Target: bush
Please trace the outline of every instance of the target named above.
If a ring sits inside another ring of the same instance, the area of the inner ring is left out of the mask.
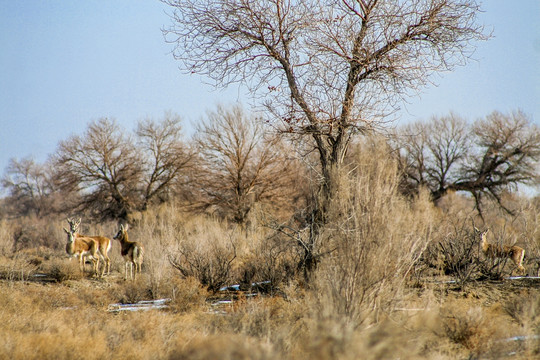
[[[237,253],[236,243],[241,235],[238,231],[226,229],[222,224],[215,222],[211,226],[204,228],[197,228],[186,232],[185,237],[178,242],[175,250],[169,254],[169,260],[172,266],[178,270],[183,277],[194,277],[211,292],[216,292],[223,286],[227,284],[232,279],[233,261],[235,260]]]
[[[69,261],[66,259],[53,259],[42,268],[42,270],[57,282],[63,282],[69,280],[81,280],[84,276],[80,269],[78,261]]]

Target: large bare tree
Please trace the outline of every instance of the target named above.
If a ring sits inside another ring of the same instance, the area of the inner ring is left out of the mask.
[[[238,81],[250,87],[272,113],[284,130],[312,136],[320,156],[324,185],[331,188],[331,169],[341,163],[352,135],[369,130],[385,121],[385,116],[397,108],[401,100],[430,81],[430,74],[451,69],[456,65],[464,64],[474,48],[472,42],[484,38],[482,27],[475,24],[479,8],[474,0],[411,0],[398,2],[371,0],[165,0],[173,9],[172,26],[165,30],[166,38],[176,45],[174,54],[183,64],[187,72],[205,75],[221,87]]]
[[[403,99],[417,92],[430,81],[432,75],[466,63],[475,47],[475,41],[487,38],[477,20],[479,5],[473,0],[416,0],[394,1],[366,0],[162,0],[173,9],[171,26],[163,31],[167,40],[175,45],[174,56],[181,61],[186,72],[200,74],[224,87],[237,82],[248,86],[259,103],[265,106],[270,114],[268,120],[284,131],[311,138],[319,155],[321,180],[321,192],[311,217],[311,243],[318,235],[320,226],[324,224],[328,205],[338,185],[333,179],[341,166],[351,139],[355,134],[367,132],[384,124]]]
[[[495,112],[471,124],[453,114],[438,118],[434,117],[427,123],[420,122],[404,126],[398,132],[396,147],[400,152],[401,165],[404,172],[404,192],[415,193],[422,187],[428,188],[435,202],[450,191],[462,191],[470,193],[475,199],[477,208],[481,211],[481,199],[486,196],[494,199],[504,208],[501,198],[503,191],[518,185],[537,185],[540,180],[538,169],[540,158],[540,130],[527,115],[520,111],[507,114]]]

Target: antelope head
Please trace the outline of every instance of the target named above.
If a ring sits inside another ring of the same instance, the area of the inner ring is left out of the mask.
[[[125,237],[125,231],[126,233],[128,229],[128,225],[126,224],[125,228],[121,223],[119,231],[117,233],[113,238],[113,239],[118,240],[123,240]]]
[[[78,231],[79,226],[81,222],[81,218],[80,217],[77,221],[73,219],[69,218],[67,219],[69,226],[70,224],[70,230],[75,233],[76,232]]]
[[[64,229],[63,227],[64,233],[65,231],[68,236],[67,238],[68,242],[69,243],[73,243],[74,241],[74,232],[72,231],[70,231],[65,228]]]

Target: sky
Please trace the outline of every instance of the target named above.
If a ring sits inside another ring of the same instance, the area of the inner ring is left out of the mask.
[[[113,118],[126,130],[134,129],[138,121],[145,118],[161,119],[167,111],[181,116],[186,134],[192,131],[194,123],[219,104],[227,105],[239,101],[247,105],[246,92],[237,86],[217,91],[199,76],[183,74],[178,68],[182,65],[171,55],[172,45],[165,42],[161,29],[170,25],[169,8],[157,0],[95,0],[73,1],[51,0],[0,0],[0,177],[11,159],[32,157],[40,163],[56,150],[59,142],[74,134],[82,134],[90,121],[104,117]],[[444,115],[452,111],[472,121],[496,110],[504,112],[520,109],[530,116],[536,124],[540,124],[540,0],[486,0],[483,4],[484,13],[480,14],[480,22],[493,31],[493,39],[478,44],[474,62],[435,78],[437,85],[426,88],[420,96],[413,98],[398,114],[398,123]]]

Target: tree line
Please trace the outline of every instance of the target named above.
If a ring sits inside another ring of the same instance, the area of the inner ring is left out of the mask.
[[[239,105],[228,107],[220,106],[199,123],[191,139],[184,138],[179,115],[167,114],[159,121],[148,119],[139,121],[134,132],[128,132],[112,119],[103,118],[90,122],[84,132],[61,141],[45,163],[37,163],[30,157],[10,160],[0,183],[7,192],[4,202],[6,215],[17,216],[34,215],[41,217],[57,213],[81,213],[96,219],[126,220],[132,213],[146,210],[149,206],[173,201],[184,205],[194,211],[204,211],[240,224],[246,224],[253,208],[260,205],[270,215],[283,218],[299,212],[309,217],[308,207],[313,205],[321,171],[316,162],[309,161],[309,150],[314,144],[304,144],[305,153],[295,147],[294,137],[266,130],[261,117],[246,113]],[[401,175],[400,192],[413,197],[424,188],[428,189],[433,202],[437,203],[446,193],[453,191],[468,192],[475,200],[477,208],[481,213],[483,197],[494,199],[509,212],[501,197],[505,191],[514,189],[519,185],[537,185],[539,178],[537,165],[540,158],[540,130],[525,113],[517,111],[507,114],[495,112],[471,123],[453,113],[401,126],[386,137],[392,156],[397,159]],[[306,218],[299,221],[307,224]]]
[[[112,119],[103,118],[90,122],[84,132],[60,141],[55,152],[43,163],[38,163],[31,158],[11,159],[2,178],[2,185],[9,195],[3,200],[8,213],[15,216],[34,215],[41,217],[56,213],[83,213],[95,219],[127,219],[131,213],[147,210],[148,206],[177,200],[199,210],[207,210],[239,223],[244,223],[254,203],[266,203],[275,207],[282,207],[279,203],[289,201],[288,195],[296,187],[291,181],[294,158],[285,148],[285,143],[278,137],[265,133],[257,117],[246,114],[239,105],[227,109],[219,107],[200,123],[193,138],[188,140],[183,137],[180,117],[168,113],[159,121],[148,119],[139,121],[134,132],[128,132]]]

